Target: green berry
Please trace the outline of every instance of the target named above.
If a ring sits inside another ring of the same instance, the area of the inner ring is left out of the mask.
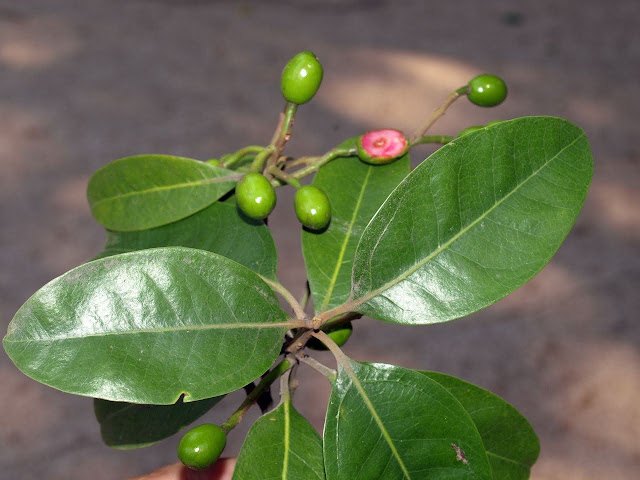
[[[238,206],[243,213],[250,218],[257,220],[266,218],[274,208],[276,204],[276,194],[273,187],[267,178],[258,173],[247,173],[236,186],[235,192],[236,192]]]
[[[458,138],[469,133],[471,133],[483,129],[481,128],[485,128],[482,126],[470,126],[460,131],[457,136]]]
[[[213,424],[202,424],[188,431],[182,438],[179,443],[177,451],[180,461],[187,467],[197,470],[201,470],[207,468],[217,460],[226,446],[226,434],[220,426]]]
[[[296,104],[304,104],[311,100],[319,88],[323,77],[323,68],[315,55],[309,51],[303,51],[294,56],[287,64],[282,72],[281,81],[281,90],[282,94],[287,101]]]
[[[340,347],[344,345],[351,335],[353,330],[351,322],[347,323],[339,326],[326,332],[329,337]],[[314,350],[327,350],[327,347],[319,340],[315,338],[311,338],[307,344],[308,347]]]
[[[307,185],[309,186],[304,186],[297,190],[294,199],[294,206],[297,217],[302,224],[309,229],[320,230],[324,228],[329,224],[331,216],[331,208],[329,200],[327,196],[323,191],[316,187]]]
[[[467,95],[469,100],[473,103],[479,106],[488,107],[496,106],[504,101],[507,95],[507,87],[504,81],[499,77],[489,74],[482,74],[473,78],[468,85],[469,89]]]

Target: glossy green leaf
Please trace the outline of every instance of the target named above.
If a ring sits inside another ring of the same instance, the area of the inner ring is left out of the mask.
[[[276,279],[277,263],[277,252],[270,231],[262,221],[253,221],[238,213],[234,195],[227,200],[216,202],[197,213],[177,222],[152,229],[133,232],[125,232],[107,231],[107,240],[104,251],[96,258],[102,258],[121,253],[163,246],[182,246],[210,251],[229,258],[249,268],[263,276],[272,279]]]
[[[120,159],[112,162],[95,172],[89,182],[87,194],[92,214],[98,222],[110,230],[123,231],[132,231],[152,228],[180,220],[206,207],[233,189],[240,175],[235,172],[192,159],[165,155],[139,155]]]
[[[452,376],[436,372],[421,371],[420,373],[436,381],[450,392],[466,410],[475,424],[483,441],[495,480],[525,480],[529,478],[530,470],[538,457],[540,449],[539,441],[533,429],[529,423],[514,407],[491,392]]]
[[[220,396],[207,399],[185,403],[180,400],[172,405],[144,405],[125,402],[116,402],[100,399],[94,399],[94,409],[96,417],[100,425],[101,435],[105,444],[113,448],[124,449],[130,449],[144,447],[150,445],[173,435],[206,413],[225,397]]]
[[[246,438],[242,448],[234,471],[233,480],[324,480],[324,474],[322,441],[319,435],[307,421],[295,410],[287,396],[277,408],[258,419],[252,426]]]
[[[322,232],[302,231],[302,245],[306,268],[313,300],[317,311],[323,311],[339,305],[348,299],[351,288],[351,275],[356,247],[366,226],[387,197],[409,172],[410,163],[408,154],[390,164],[374,166],[363,162],[356,157],[337,158],[320,168],[312,184],[324,191],[330,199],[332,213],[329,227]],[[353,138],[342,144],[344,148],[355,146],[357,139]]]
[[[356,251],[352,279],[352,301],[343,307],[387,322],[410,324],[425,324],[450,320],[470,314],[499,300],[526,282],[543,268],[564,240],[582,207],[592,175],[592,156],[584,132],[565,120],[548,117],[529,117],[506,122],[463,136],[442,147],[410,174],[389,197],[366,228]]]
[[[179,247],[169,247],[132,252],[93,261],[76,268],[45,285],[24,304],[13,319],[3,343],[8,355],[24,373],[38,381],[67,392],[112,400],[151,404],[174,404],[184,392],[186,402],[208,398],[233,391],[254,380],[270,366],[280,352],[283,334],[293,326],[272,291],[254,272],[227,258],[205,251]]]
[[[459,402],[440,384],[415,371],[384,364],[362,364],[346,359],[338,360],[339,372],[333,388],[327,413],[324,434],[325,471],[328,480],[376,479],[394,480],[473,479],[492,479],[491,470],[482,441],[472,420]]]

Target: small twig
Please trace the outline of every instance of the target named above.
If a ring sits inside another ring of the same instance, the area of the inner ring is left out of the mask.
[[[265,161],[274,150],[273,145],[270,145],[257,154],[252,163],[250,169],[253,172],[258,172],[262,170]]]
[[[291,135],[291,131],[293,127],[294,119],[297,109],[297,105],[290,102],[287,102],[285,109],[281,117],[273,137],[270,145],[274,147],[269,160],[265,168],[265,173],[271,166],[275,166],[286,143],[289,139]]]
[[[319,169],[321,166],[338,157],[357,156],[357,150],[355,147],[348,149],[335,149],[330,151],[319,157],[306,157],[309,158],[317,158],[313,162],[291,174],[292,177],[299,179]]]
[[[292,367],[293,363],[290,359],[285,358],[272,369],[269,373],[264,376],[260,382],[245,399],[235,412],[233,412],[226,422],[222,424],[221,428],[227,433],[237,426],[241,422],[243,417],[264,391],[270,387],[272,383]]]
[[[285,352],[295,354],[302,349],[306,345],[307,341],[311,338],[313,334],[313,330],[304,330],[295,337],[290,343],[288,347],[287,347]]]
[[[455,137],[443,135],[436,135],[432,136],[425,136],[420,138],[413,143],[413,145],[425,144],[430,143],[442,144],[446,144],[454,140]]]
[[[418,130],[415,133],[410,139],[410,144],[413,146],[429,129],[440,117],[444,115],[447,109],[462,95],[466,94],[468,90],[468,86],[466,85],[449,94],[445,102],[441,106],[436,109],[422,127]]]
[[[295,356],[298,360],[308,365],[326,377],[331,381],[335,381],[337,375],[336,371],[330,368],[319,362],[313,358],[303,353],[299,353]]]
[[[292,186],[297,189],[303,187],[299,180],[286,173],[279,168],[275,165],[273,165],[268,168],[268,172],[276,178]]]
[[[254,145],[250,145],[243,148],[229,155],[224,157],[220,162],[220,166],[227,168],[238,162],[248,154],[253,153],[259,153],[267,147]]]

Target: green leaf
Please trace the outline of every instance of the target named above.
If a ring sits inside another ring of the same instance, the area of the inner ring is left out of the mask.
[[[313,300],[317,311],[323,311],[341,304],[348,299],[351,288],[351,274],[356,247],[366,226],[387,197],[409,172],[410,163],[408,154],[390,164],[375,166],[364,163],[356,157],[347,157],[337,158],[320,168],[313,181],[313,185],[323,190],[329,198],[332,211],[331,222],[328,228],[320,233],[302,230],[302,245],[306,268]],[[355,147],[357,137],[343,143],[340,148]]]
[[[150,404],[174,404],[183,393],[187,402],[220,395],[242,387],[265,372],[279,354],[284,333],[298,324],[287,317],[272,291],[254,272],[227,258],[205,251],[179,247],[169,247],[122,254],[90,262],[74,269],[44,286],[23,305],[12,321],[3,343],[8,354],[23,373],[43,383],[66,392],[111,400]]]
[[[254,423],[247,436],[240,452],[232,480],[265,480],[269,479],[296,480],[324,480],[322,441],[319,435],[307,421],[293,408],[289,397],[285,396],[282,402],[277,408],[263,416]]]
[[[425,324],[452,320],[472,313],[497,301],[522,285],[540,271],[563,242],[578,214],[586,196],[593,169],[592,156],[584,132],[565,120],[548,117],[529,117],[506,122],[463,136],[442,147],[410,174],[392,193],[366,228],[356,251],[352,279],[352,300],[343,305],[343,311],[355,311],[391,323]]]
[[[431,480],[435,478],[451,480],[460,479],[492,479],[491,470],[482,441],[471,418],[457,400],[438,383],[415,371],[390,365],[357,363],[347,359],[338,359],[339,372],[331,394],[324,431],[325,471],[328,480],[377,479]]]
[[[458,400],[468,413],[475,424],[483,441],[493,473],[494,479],[505,480],[525,480],[529,478],[530,470],[538,457],[540,449],[539,441],[533,429],[527,420],[511,405],[492,393],[479,387],[454,377],[436,372],[421,371],[421,373],[436,381],[450,392]]]
[[[138,155],[117,160],[96,171],[89,181],[87,195],[92,214],[98,222],[110,230],[123,231],[132,231],[152,228],[180,220],[204,208],[214,202],[234,187],[240,175],[232,171],[210,165],[193,159],[163,155]]]
[[[123,232],[107,231],[107,241],[103,252],[96,258],[102,258],[121,253],[163,246],[182,246],[205,250],[225,256],[251,269],[262,276],[275,280],[277,267],[277,252],[270,231],[262,221],[253,221],[239,214],[234,195],[227,200],[216,202],[197,213],[177,222],[152,229],[134,232]]]
[[[125,402],[115,402],[99,399],[94,399],[94,409],[96,417],[100,425],[101,435],[104,443],[110,447],[120,449],[130,449],[148,446],[173,435],[203,415],[224,398],[220,396],[193,402],[184,403],[180,400],[172,405],[144,405]]]

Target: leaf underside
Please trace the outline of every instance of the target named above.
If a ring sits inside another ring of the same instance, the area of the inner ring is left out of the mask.
[[[96,171],[89,181],[87,195],[92,214],[97,221],[110,230],[121,231],[131,231],[147,229],[171,223],[186,217],[206,207],[234,188],[239,176],[235,172],[192,159],[165,155],[137,155],[116,160]]]
[[[284,334],[292,325],[272,291],[255,273],[233,261],[210,252],[180,247],[170,247],[123,254],[89,262],[55,279],[33,295],[16,314],[3,341],[7,353],[22,372],[43,383],[70,393],[118,401],[151,404],[174,404],[183,393],[187,402],[224,394],[242,387],[265,372],[279,354]]]
[[[356,250],[352,275],[352,298],[349,309],[390,323],[423,324],[447,321],[468,315],[499,300],[526,282],[546,264],[564,240],[582,207],[592,175],[592,156],[584,132],[567,121],[550,117],[528,117],[505,122],[459,138],[441,148],[412,172],[392,193],[368,225]]]

